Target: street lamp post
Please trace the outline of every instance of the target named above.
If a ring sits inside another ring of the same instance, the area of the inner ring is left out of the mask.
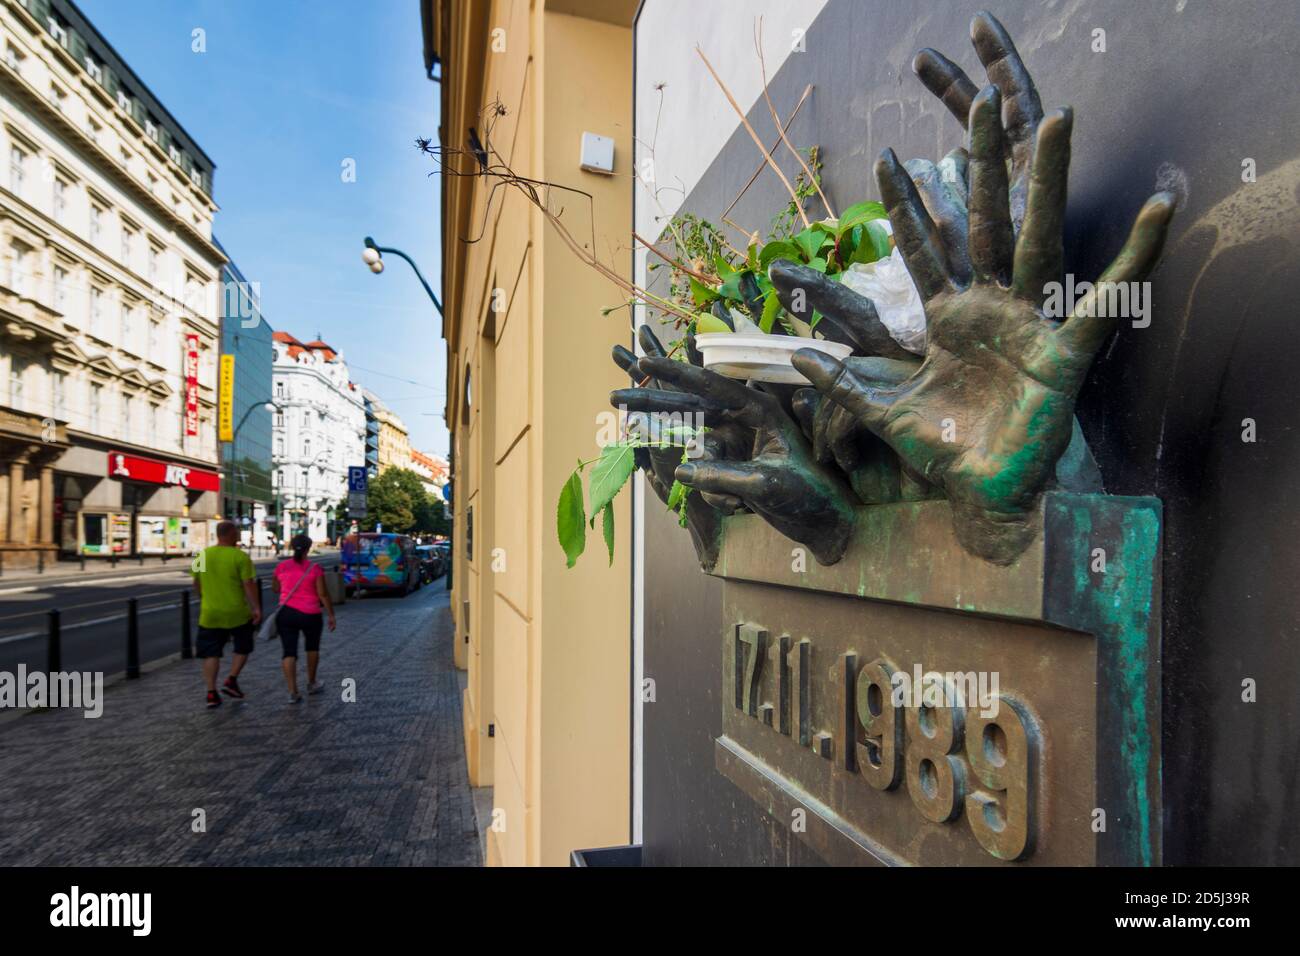
[[[404,259],[411,266],[440,316],[444,318],[442,305],[416,264],[410,256],[396,248],[378,246],[370,236],[364,238],[364,250],[362,254],[363,261],[373,273],[378,274],[384,272],[383,253],[390,253]]]
[[[238,457],[237,444],[239,433],[253,411],[259,408],[263,408],[269,411],[277,411],[282,407],[269,399],[263,402],[253,404],[247,409],[233,431],[230,444],[232,457],[237,463]],[[276,503],[277,507],[277,537],[279,532],[280,510],[280,497],[277,489]],[[231,471],[238,473],[238,464]],[[237,482],[236,487],[236,498],[239,487]],[[254,527],[254,542],[255,540],[255,525]]]

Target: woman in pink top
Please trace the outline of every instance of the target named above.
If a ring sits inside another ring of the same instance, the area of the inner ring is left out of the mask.
[[[328,618],[329,631],[333,632],[336,626],[335,615],[326,587],[322,568],[307,559],[313,543],[307,535],[301,534],[291,539],[292,557],[278,563],[274,573],[272,590],[281,597],[276,623],[283,650],[282,667],[290,694],[290,703],[297,704],[303,700],[297,688],[296,672],[298,636],[302,633],[307,654],[308,690],[312,695],[321,691],[324,685],[316,679],[323,623],[322,606]]]

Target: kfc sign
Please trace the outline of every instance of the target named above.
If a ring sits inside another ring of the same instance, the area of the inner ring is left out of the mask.
[[[186,348],[184,368],[185,372],[185,436],[195,436],[199,435],[199,388],[198,384],[199,366],[199,338],[197,334],[186,334]]]
[[[108,456],[108,477],[165,485],[177,485],[195,491],[219,491],[220,473],[111,451]]]

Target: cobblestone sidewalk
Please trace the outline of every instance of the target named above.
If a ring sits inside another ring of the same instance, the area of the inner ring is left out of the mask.
[[[404,599],[376,595],[339,608],[338,630],[323,639],[321,673],[327,690],[291,706],[281,677],[279,641],[258,645],[240,680],[249,699],[205,711],[199,661],[180,661],[105,690],[103,717],[86,720],[78,710],[32,714],[0,725],[0,863],[18,865],[480,865],[481,859],[463,750],[458,683],[452,660],[447,593],[440,580]],[[343,702],[343,679],[356,680],[356,702]],[[206,816],[206,832],[193,832],[198,809]]]

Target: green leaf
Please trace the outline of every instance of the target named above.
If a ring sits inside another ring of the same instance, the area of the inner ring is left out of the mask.
[[[855,227],[874,220],[882,219],[887,217],[885,209],[881,203],[872,201],[855,204],[850,207],[840,216],[836,229],[836,235],[841,236]]]
[[[694,277],[689,277],[689,283],[692,297],[696,305],[703,306],[707,304],[719,296],[716,290],[702,283]]]
[[[808,324],[810,332],[816,328],[817,324],[821,321],[822,317],[821,313],[814,309],[810,320]]]
[[[751,242],[747,248],[746,261],[747,267],[752,271],[759,272],[759,262],[757,254],[758,246],[756,242]]]
[[[735,331],[719,318],[709,313],[701,313],[696,316],[695,333],[729,333]]]
[[[742,301],[742,297],[740,289],[740,284],[743,273],[734,271],[723,281],[718,290],[718,296],[727,300],[738,301]]]
[[[884,224],[885,220],[873,220],[864,224],[862,235],[851,260],[853,262],[869,263],[891,255],[890,237]]]
[[[604,447],[600,458],[593,467],[589,482],[591,523],[594,528],[595,517],[606,505],[610,503],[635,469],[635,450],[631,445],[619,443]]]
[[[821,257],[817,257],[810,260],[807,264],[808,267],[817,271],[824,273],[826,272],[828,263],[826,259]]]
[[[674,479],[666,504],[667,510],[676,510],[679,503],[686,494],[686,486],[678,480]]]
[[[612,501],[604,507],[602,514],[602,530],[604,539],[607,547],[609,558],[609,563],[611,567],[614,559],[614,536],[615,532],[614,521],[614,514]]]
[[[793,240],[801,253],[801,258],[806,261],[815,258],[818,252],[827,241],[829,237],[825,231],[813,225],[794,236]]]
[[[773,290],[765,298],[759,325],[763,333],[771,333],[776,319],[782,308],[780,300]]]
[[[798,262],[802,262],[805,258],[802,254],[800,248],[791,242],[780,240],[766,243],[759,253],[758,259],[761,272],[765,275],[772,261],[779,259],[786,259]]]
[[[719,255],[715,257],[715,268],[719,278],[725,280],[737,271],[727,260],[724,256]]]
[[[557,536],[567,558],[566,566],[572,569],[578,557],[584,552],[586,535],[581,474],[580,468],[573,472],[562,488],[557,507]]]

